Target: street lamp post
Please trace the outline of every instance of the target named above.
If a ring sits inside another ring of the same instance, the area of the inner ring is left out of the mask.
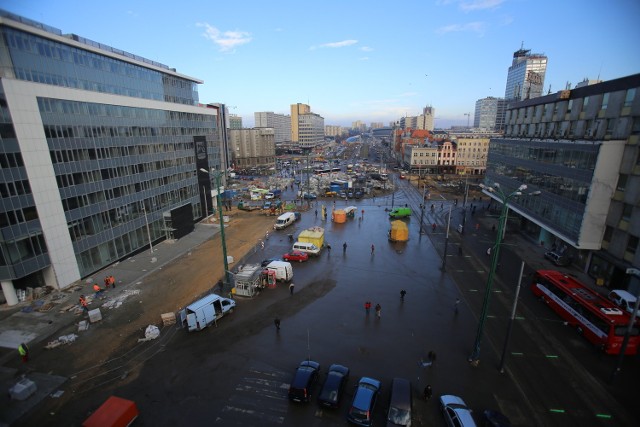
[[[481,344],[485,322],[488,314],[488,307],[492,289],[493,281],[495,274],[499,257],[499,252],[504,229],[505,227],[508,208],[508,202],[514,197],[522,195],[522,191],[528,187],[523,183],[517,190],[507,195],[501,190],[499,184],[495,183],[493,187],[488,187],[481,184],[481,188],[487,190],[488,192],[496,194],[502,203],[501,213],[499,219],[499,226],[496,235],[495,241],[491,251],[491,266],[485,290],[482,309],[476,335],[474,346],[471,354],[467,360],[476,367],[479,362]],[[535,192],[534,195],[540,194],[540,192]]]
[[[220,189],[220,182],[222,174],[222,171],[216,171],[214,172],[213,167],[211,172],[201,167],[200,171],[209,174],[215,178],[217,195],[216,194],[217,203],[218,215],[219,213],[220,228],[221,242],[223,254],[223,260],[225,281],[223,282],[226,284],[230,284],[229,268],[228,263],[227,251],[225,238],[224,221],[221,198]]]

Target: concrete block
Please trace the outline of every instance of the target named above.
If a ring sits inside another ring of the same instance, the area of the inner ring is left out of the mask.
[[[99,308],[95,308],[97,309],[90,310],[88,313],[89,315],[89,319],[91,323],[94,323],[99,321],[102,320],[102,316]]]
[[[9,389],[9,392],[11,399],[18,400],[25,400],[37,391],[37,387],[35,383],[27,378],[23,378],[23,379]]]

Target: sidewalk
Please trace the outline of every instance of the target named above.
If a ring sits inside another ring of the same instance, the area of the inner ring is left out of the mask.
[[[153,253],[149,249],[116,263],[84,280],[84,284],[73,286],[65,290],[53,292],[36,301],[23,302],[14,307],[0,306],[0,388],[7,391],[25,375],[36,383],[38,389],[34,395],[23,401],[9,401],[7,392],[0,399],[0,426],[9,425],[27,412],[45,398],[56,391],[66,380],[64,377],[34,372],[26,364],[17,369],[6,365],[16,365],[15,361],[19,358],[17,348],[21,342],[27,343],[32,349],[36,346],[40,347],[45,341],[58,338],[59,332],[83,319],[77,315],[79,295],[83,294],[91,298],[94,294],[92,287],[95,282],[104,287],[104,276],[113,275],[116,280],[116,289],[110,289],[104,293],[104,299],[94,300],[89,306],[90,311],[116,299],[127,298],[132,292],[133,285],[139,285],[145,277],[212,238],[220,229],[218,224],[197,223],[194,231],[176,241],[165,241],[153,246]],[[117,315],[112,311],[102,310],[102,316]]]

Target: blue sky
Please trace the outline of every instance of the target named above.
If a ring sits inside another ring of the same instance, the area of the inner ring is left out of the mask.
[[[586,78],[609,80],[640,72],[640,1],[636,0],[400,0],[396,1],[356,0],[327,0],[308,2],[281,0],[218,1],[116,0],[105,2],[66,0],[0,0],[1,8],[60,29],[64,33],[73,33],[168,65],[182,73],[205,81],[199,88],[200,102],[226,102],[232,114],[242,115],[244,127],[253,127],[255,110],[289,114],[290,103],[307,103],[330,124],[349,126],[356,120],[388,123],[405,115],[419,115],[425,105],[436,109],[436,126],[466,125],[468,112],[472,120],[476,100],[487,96],[504,97],[507,71],[514,52],[522,46],[549,57],[544,89],[555,92]]]

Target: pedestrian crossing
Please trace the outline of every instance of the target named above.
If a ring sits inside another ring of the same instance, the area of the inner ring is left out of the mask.
[[[236,385],[226,404],[214,422],[219,425],[230,426],[278,426],[284,423],[289,404],[287,393],[292,373],[275,370],[252,369],[248,370]]]

